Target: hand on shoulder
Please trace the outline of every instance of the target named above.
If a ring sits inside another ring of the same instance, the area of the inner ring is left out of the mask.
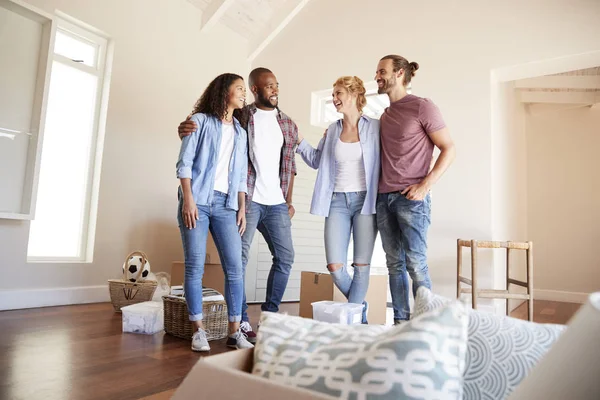
[[[187,116],[186,120],[182,121],[179,125],[178,128],[178,132],[180,139],[182,139],[187,136],[191,135],[198,127],[195,121],[191,120],[192,116],[191,114]]]

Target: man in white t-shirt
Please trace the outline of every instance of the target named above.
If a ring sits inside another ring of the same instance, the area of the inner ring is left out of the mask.
[[[248,192],[246,202],[246,230],[242,237],[243,252],[242,259],[245,274],[250,248],[257,228],[267,243],[273,258],[273,262],[268,276],[265,302],[261,306],[262,311],[277,312],[287,285],[294,258],[294,252],[291,229],[291,219],[295,212],[292,202],[294,178],[296,174],[295,151],[298,134],[297,125],[278,108],[279,85],[274,74],[266,68],[256,68],[249,75],[249,85],[255,99],[254,103],[245,107],[238,113],[233,114],[248,132]],[[241,329],[252,343],[256,343],[256,336],[249,323],[246,300],[244,295]],[[183,121],[178,128],[180,137],[186,136],[197,129],[192,121]]]

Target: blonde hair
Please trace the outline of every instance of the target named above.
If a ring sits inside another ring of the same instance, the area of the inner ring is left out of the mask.
[[[357,99],[356,104],[359,112],[361,113],[367,102],[366,95],[365,97],[366,91],[363,81],[359,77],[355,76],[342,76],[336,80],[332,87],[334,87],[338,85],[342,86],[352,95],[357,95]]]

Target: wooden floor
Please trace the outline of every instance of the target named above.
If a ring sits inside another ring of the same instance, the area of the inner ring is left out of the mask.
[[[534,322],[543,323],[566,324],[581,306],[581,304],[546,301],[534,301]],[[511,312],[511,316],[517,318],[527,320],[527,303],[525,302]]]
[[[202,355],[190,351],[190,342],[161,333],[150,336],[135,334],[122,334],[121,315],[114,312],[110,303],[95,304],[0,312],[0,399],[21,400],[52,399],[100,399],[123,400],[128,399],[168,398],[187,373]],[[566,323],[578,308],[577,304],[536,301],[534,320],[540,322]],[[231,350],[227,348],[223,341],[211,341],[211,355]],[[298,303],[282,304],[282,311],[297,315]],[[260,312],[258,305],[250,305],[250,319],[255,323]],[[519,306],[512,315],[524,319],[527,311],[525,306]]]

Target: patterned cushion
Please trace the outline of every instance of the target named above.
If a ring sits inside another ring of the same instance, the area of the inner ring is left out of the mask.
[[[464,376],[464,399],[483,400],[491,399],[498,400],[507,398],[548,350],[567,326],[551,324],[541,324],[475,310],[469,308],[469,318],[466,368]],[[440,308],[455,301],[435,294],[425,287],[419,287],[415,301],[414,315],[418,316]]]
[[[348,399],[460,399],[462,395],[462,379],[465,363],[468,319],[465,305],[455,302],[396,327],[334,324],[296,317],[266,312],[262,314],[254,356],[253,374],[291,386],[309,389],[337,398]]]

